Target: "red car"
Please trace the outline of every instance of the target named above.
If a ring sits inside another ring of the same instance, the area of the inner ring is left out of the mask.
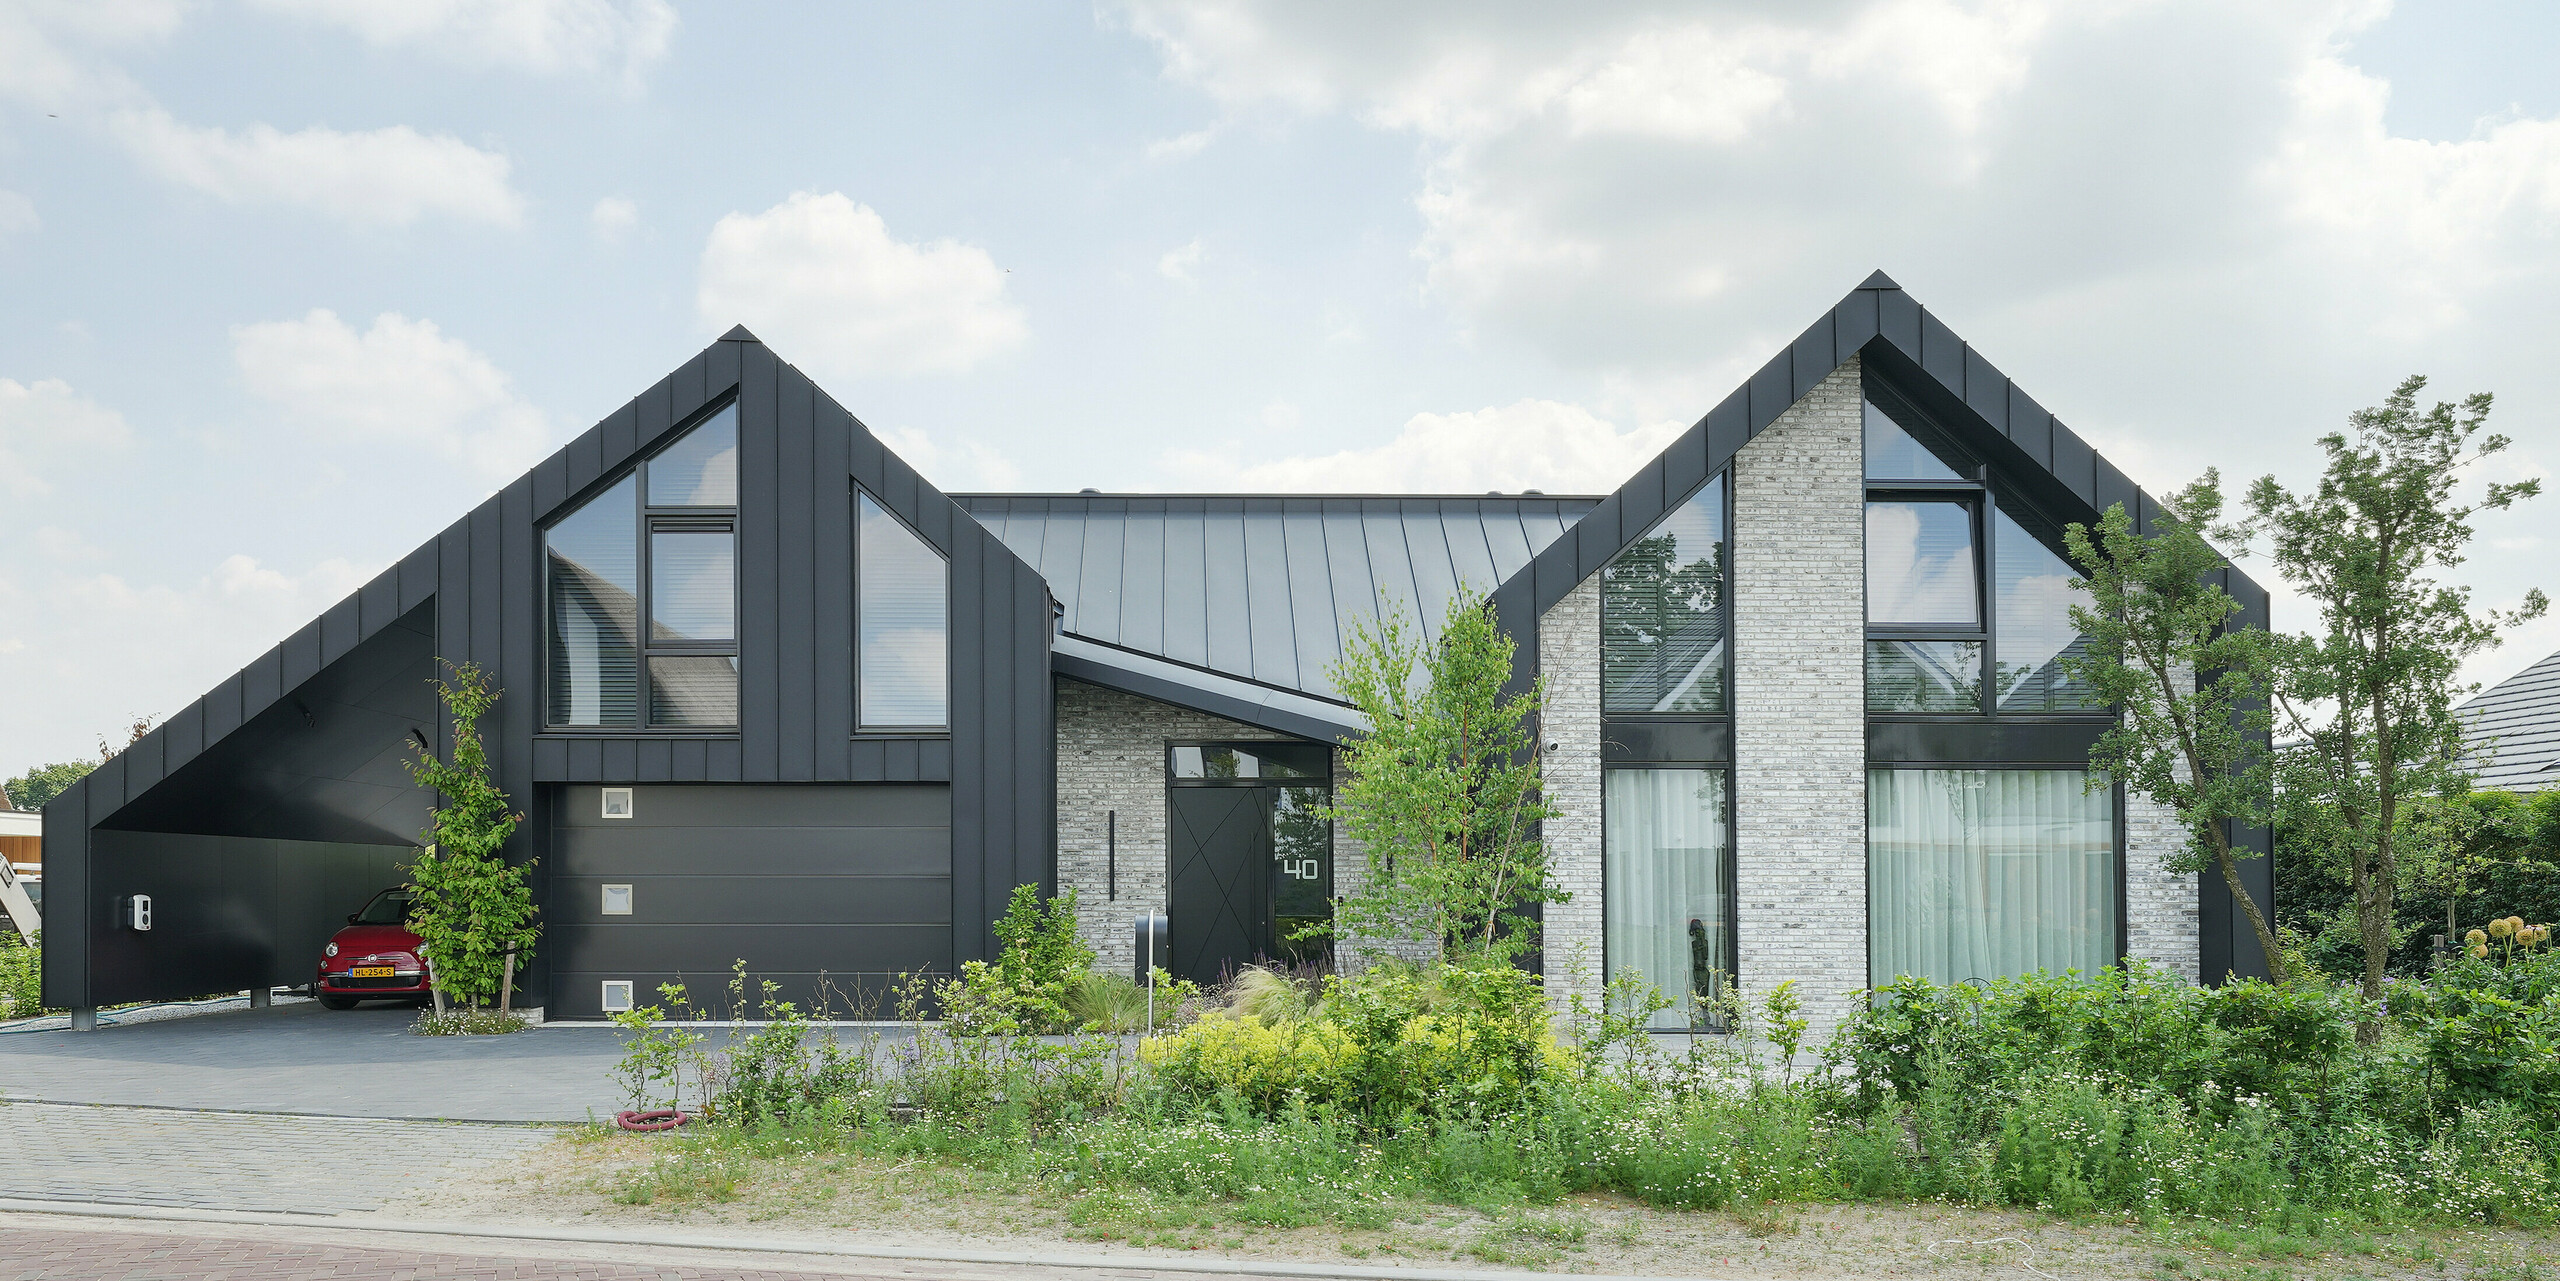
[[[324,947],[312,993],[327,1010],[348,1010],[362,1000],[393,999],[421,1002],[432,998],[419,938],[404,926],[411,899],[406,889],[397,887],[379,892],[338,931]]]

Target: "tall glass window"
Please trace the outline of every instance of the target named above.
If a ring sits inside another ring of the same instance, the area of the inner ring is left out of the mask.
[[[1873,769],[1869,770],[1871,982],[1880,986],[1906,974],[1944,983],[2068,969],[2093,972],[2117,959],[2118,884],[2112,792],[2104,786],[2089,791],[2087,771],[2040,769]]]
[[[1603,775],[1604,960],[1611,978],[1633,972],[1676,1002],[1655,1017],[1655,1026],[1667,1029],[1689,1028],[1706,1022],[1700,1003],[1720,999],[1735,966],[1731,920],[1732,847],[1727,819],[1725,772],[1717,767],[1614,768]]]
[[[1603,569],[1602,600],[1603,711],[1610,713],[1673,713],[1718,714],[1725,712],[1726,628],[1725,481],[1718,475],[1617,556]]]
[[[863,729],[939,729],[948,725],[948,566],[941,554],[864,492],[858,496],[857,657],[858,722]]]
[[[639,585],[636,484],[628,477],[556,522],[545,534],[549,603],[548,723],[567,726],[632,727],[638,723]]]
[[[737,428],[734,401],[680,435],[604,492],[557,521],[545,532],[550,601],[547,724],[562,728],[677,729],[727,728],[737,725],[736,535],[735,528]]]
[[[2094,603],[2085,590],[2071,586],[2077,576],[2068,562],[2031,533],[2004,508],[1993,512],[1995,565],[1997,661],[1995,682],[1998,709],[2013,712],[2070,712],[2096,709],[2094,694],[2085,683],[2066,674],[2057,659],[2084,656],[2086,639],[2070,619],[2072,607],[2090,608]]]

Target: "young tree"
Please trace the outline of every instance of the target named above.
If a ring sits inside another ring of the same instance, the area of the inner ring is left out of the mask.
[[[2187,847],[2167,865],[2178,873],[2217,870],[2256,936],[2276,981],[2287,978],[2282,953],[2266,916],[2241,882],[2238,862],[2260,855],[2233,847],[2230,827],[2263,825],[2272,815],[2271,765],[2263,741],[2269,725],[2270,647],[2266,631],[2226,626],[2240,605],[2209,577],[2228,563],[2206,540],[2233,532],[2219,528],[2223,504],[2217,473],[2211,471],[2166,501],[2150,535],[2139,534],[2121,502],[2110,507],[2094,529],[2074,523],[2065,530],[2066,549],[2083,569],[2092,605],[2072,607],[2072,620],[2087,639],[2084,654],[2061,656],[2062,668],[2120,711],[2119,720],[2092,746],[2091,764],[2132,790],[2172,809],[2190,838]]]
[[[2320,440],[2328,461],[2317,486],[2299,494],[2265,476],[2248,493],[2251,522],[2269,536],[2277,569],[2319,609],[2319,631],[2282,637],[2277,646],[2277,704],[2290,745],[2277,766],[2289,827],[2347,865],[2364,955],[2363,994],[2378,1002],[2391,946],[2402,815],[2419,797],[2463,791],[2462,726],[2452,705],[2474,687],[2456,681],[2463,661],[2497,643],[2497,629],[2540,615],[2547,602],[2537,589],[2515,611],[2473,613],[2468,588],[2444,584],[2435,575],[2462,563],[2475,511],[2504,509],[2539,492],[2538,482],[2488,483],[2477,503],[2458,502],[2456,488],[2468,466],[2507,447],[2505,436],[2481,434],[2492,400],[2484,393],[2421,411],[2416,400],[2426,381],[2413,375],[2379,406],[2354,412],[2346,432]],[[2379,1036],[2378,1024],[2359,1026],[2361,1040]]]
[[[496,786],[476,723],[502,696],[476,664],[446,665],[450,679],[436,681],[436,689],[453,722],[452,751],[446,760],[427,754],[409,764],[414,780],[442,797],[423,836],[427,844],[411,868],[411,929],[421,937],[439,1003],[449,995],[479,1006],[494,994],[502,1005],[510,1004],[513,972],[529,957],[538,928],[527,876],[532,863],[510,866],[501,850],[523,815],[508,810],[508,797]]]
[[[1371,723],[1369,735],[1348,745],[1348,772],[1336,791],[1331,813],[1369,853],[1366,884],[1340,904],[1337,933],[1424,942],[1449,960],[1470,964],[1502,964],[1538,946],[1530,905],[1564,901],[1535,828],[1557,812],[1542,799],[1538,746],[1528,726],[1539,701],[1538,687],[1506,698],[1515,645],[1496,625],[1482,597],[1464,589],[1452,600],[1435,645],[1409,632],[1402,610],[1391,607],[1358,626],[1351,643],[1328,673],[1337,688]]]

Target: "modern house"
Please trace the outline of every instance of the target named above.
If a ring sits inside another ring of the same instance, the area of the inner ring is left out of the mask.
[[[2464,722],[2475,788],[2531,793],[2560,786],[2560,652],[2556,652],[2519,673],[2476,694],[2455,709]]]
[[[1461,586],[1483,593],[1545,691],[1540,730],[1556,818],[1544,830],[1573,899],[1549,909],[1542,964],[1554,984],[1585,989],[1630,968],[1671,992],[1794,981],[1825,1026],[1868,984],[1908,972],[1950,980],[2142,958],[2197,980],[2263,968],[2220,883],[2166,870],[2182,839],[2169,815],[2088,775],[2087,749],[2108,721],[2055,662],[2078,642],[2059,531],[2118,502],[2147,524],[2154,501],[1881,272],[1850,292],[1615,493],[1595,495],[945,495],[752,334],[737,328],[51,803],[46,1001],[73,1007],[304,980],[337,918],[398,876],[432,799],[409,784],[403,760],[448,742],[429,684],[439,659],[481,664],[506,691],[486,731],[503,787],[527,815],[513,853],[535,862],[545,928],[527,1000],[580,1019],[680,975],[702,984],[740,959],[802,1001],[984,956],[1010,888],[1076,889],[1087,935],[1118,966],[1132,963],[1131,918],[1167,913],[1176,972],[1200,978],[1287,947],[1283,935],[1365,874],[1368,856],[1315,816],[1361,723],[1326,676],[1358,621],[1387,606],[1433,631]],[[2265,622],[2267,594],[2234,569],[2221,572],[2248,622]],[[153,928],[133,929],[131,896],[152,897]]]

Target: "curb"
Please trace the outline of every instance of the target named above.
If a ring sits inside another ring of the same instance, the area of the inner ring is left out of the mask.
[[[1223,1259],[1191,1259],[1140,1254],[1082,1254],[846,1244],[800,1238],[751,1239],[731,1236],[487,1226],[431,1221],[380,1220],[353,1222],[312,1216],[0,1197],[0,1213],[318,1229],[337,1231],[598,1245],[625,1249],[650,1246],[819,1258],[991,1264],[1068,1269],[1102,1269],[1230,1276],[1323,1278],[1329,1281],[1508,1281],[1570,1277],[1577,1281],[1665,1281],[1662,1277],[1616,1277],[1594,1274],[1376,1267]]]
[[[199,1106],[195,1105],[51,1099],[0,1093],[0,1106],[21,1105],[68,1108],[97,1108],[346,1121],[390,1122],[484,1126],[520,1129],[555,1129],[576,1128],[598,1123],[591,1118],[572,1120],[503,1120],[441,1116],[395,1116]]]

